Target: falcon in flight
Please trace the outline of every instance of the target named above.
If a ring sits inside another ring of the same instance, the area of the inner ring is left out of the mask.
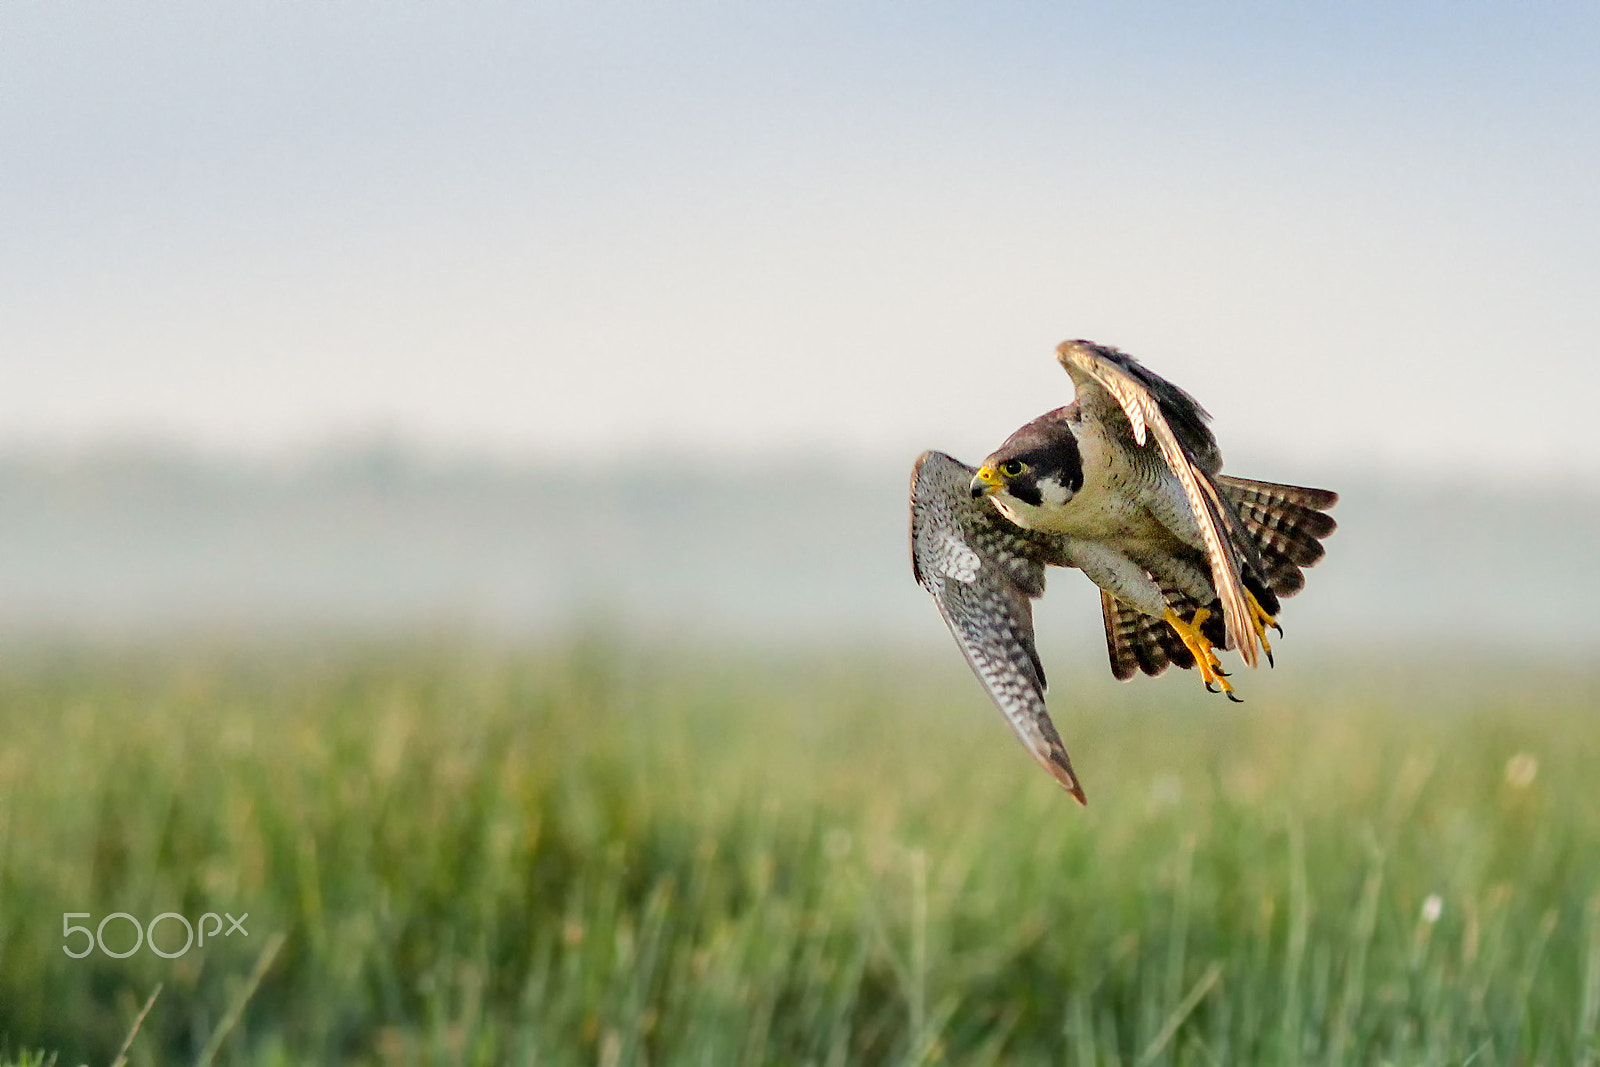
[[[930,593],[973,670],[1033,755],[1080,803],[1086,799],[1044,702],[1045,676],[1034,641],[1030,601],[1043,593],[1046,565],[1079,568],[1099,587],[1111,670],[1117,679],[1160,674],[1169,665],[1198,669],[1207,690],[1238,700],[1216,650],[1233,650],[1251,667],[1272,654],[1266,631],[1276,629],[1279,601],[1304,587],[1303,568],[1318,562],[1336,522],[1324,512],[1339,499],[1334,492],[1221,475],[1222,458],[1203,408],[1187,393],[1114,348],[1076,339],[1059,345],[1057,355],[1077,389],[1074,403],[1039,416],[1016,431],[976,469],[937,451],[926,452],[916,461],[910,486],[912,561],[916,580]]]

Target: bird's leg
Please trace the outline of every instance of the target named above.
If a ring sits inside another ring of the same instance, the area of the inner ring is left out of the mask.
[[[1201,633],[1201,627],[1210,616],[1209,608],[1199,608],[1190,622],[1183,621],[1171,608],[1166,608],[1163,618],[1175,631],[1193,656],[1207,690],[1211,692],[1223,692],[1233,701],[1239,701],[1222,671],[1212,643]]]
[[[1251,614],[1252,622],[1259,641],[1269,661],[1269,666],[1275,666],[1271,646],[1266,637],[1267,628],[1273,628],[1282,637],[1282,628],[1273,616],[1267,613],[1250,590],[1246,587],[1244,592]]]

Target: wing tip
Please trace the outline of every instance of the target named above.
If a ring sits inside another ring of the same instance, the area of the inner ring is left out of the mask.
[[[1252,669],[1257,669],[1259,665],[1260,652],[1256,634],[1253,626],[1246,624],[1239,628],[1243,633],[1232,633],[1228,634],[1233,640],[1241,660]]]
[[[1087,797],[1073,768],[1069,756],[1058,738],[1048,739],[1042,748],[1031,748],[1037,760],[1071,796],[1081,804],[1087,807]]]
[[[1087,806],[1087,798],[1080,782],[1064,753],[1051,753],[1049,757],[1041,761],[1063,789],[1083,806]]]

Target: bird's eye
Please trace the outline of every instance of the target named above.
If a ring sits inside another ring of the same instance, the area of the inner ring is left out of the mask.
[[[1013,478],[1018,477],[1025,473],[1028,468],[1026,464],[1017,460],[1012,460],[1000,464],[999,469],[1000,473],[1008,478]]]

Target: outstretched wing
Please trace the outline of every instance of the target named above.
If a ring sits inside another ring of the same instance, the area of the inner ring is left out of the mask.
[[[1077,339],[1059,345],[1058,358],[1075,383],[1079,407],[1083,414],[1110,424],[1125,418],[1135,445],[1143,447],[1152,436],[1163,460],[1181,485],[1198,526],[1224,617],[1227,645],[1235,648],[1246,663],[1254,667],[1258,661],[1257,637],[1246,602],[1242,578],[1241,551],[1254,551],[1229,505],[1223,501],[1213,477],[1220,469],[1221,457],[1214,438],[1204,423],[1209,416],[1191,396],[1116,349]]]
[[[1050,718],[1044,698],[1045,676],[1035,646],[1030,602],[1044,591],[1044,567],[1052,542],[1047,536],[1027,532],[1005,520],[987,501],[973,498],[968,486],[976,470],[942,453],[929,451],[917,459],[911,478],[911,543],[914,577],[931,595],[975,674],[1035,758],[1080,802],[1086,802],[1067,753]]]

